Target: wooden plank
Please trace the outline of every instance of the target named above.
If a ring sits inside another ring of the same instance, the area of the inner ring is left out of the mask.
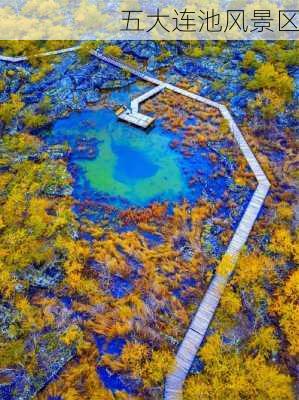
[[[151,125],[154,121],[154,118],[137,112],[131,112],[130,110],[126,110],[126,111],[121,113],[118,115],[118,119],[119,119],[145,129]]]
[[[139,108],[141,103],[147,100],[157,94],[165,88],[165,85],[161,84],[157,86],[156,86],[152,89],[148,91],[142,95],[136,98],[131,101],[131,108],[133,112],[138,112]]]
[[[78,50],[82,47],[80,46],[75,46],[73,47],[67,48],[38,54],[33,55],[32,57],[36,58],[43,57],[47,57],[53,55],[66,54],[64,53],[73,52]],[[0,55],[0,61],[4,61],[8,62],[17,63],[19,62],[28,60],[29,57],[25,56],[10,57],[8,56]]]

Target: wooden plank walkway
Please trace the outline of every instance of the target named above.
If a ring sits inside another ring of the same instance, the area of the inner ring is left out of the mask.
[[[165,84],[161,84],[157,86],[156,86],[152,89],[148,91],[142,95],[136,98],[131,101],[131,108],[132,112],[137,112],[139,111],[139,107],[141,103],[147,100],[160,92],[165,88]]]
[[[141,103],[152,97],[160,92],[165,88],[165,84],[163,84],[156,86],[150,90],[134,99],[131,102],[131,110],[126,110],[120,114],[118,114],[118,118],[122,120],[140,127],[144,129],[148,128],[154,122],[155,118],[146,115],[139,112],[139,108]]]
[[[37,54],[32,57],[34,57],[38,58],[39,57],[47,57],[53,55],[57,55],[76,51],[80,49],[81,48],[80,44],[79,46],[76,46],[68,48],[53,51]],[[12,57],[1,55],[0,56],[0,61],[4,61],[9,62],[16,63],[28,60],[29,57],[26,56]]]
[[[91,51],[91,54],[101,60],[114,66],[128,71],[138,77],[161,87],[169,89],[188,97],[219,109],[223,116],[228,122],[232,132],[243,154],[256,177],[258,184],[256,189],[233,236],[224,256],[229,255],[234,265],[240,252],[246,241],[256,219],[261,209],[270,186],[270,184],[261,167],[228,110],[225,106],[157,79],[143,72],[139,71],[115,58],[106,56],[96,51]],[[228,279],[233,271],[231,271],[225,276],[221,276],[216,273],[211,282],[186,333],[184,338],[179,347],[176,357],[176,364],[174,370],[166,377],[164,397],[165,400],[182,400],[183,385],[190,368],[206,334],[215,312]],[[140,102],[136,101],[131,106],[138,109]],[[65,52],[75,50],[65,49]],[[1,55],[0,60],[5,60]],[[19,57],[17,61],[21,61]]]
[[[143,80],[150,82],[156,85],[164,84],[165,83],[151,76],[150,75],[136,69],[129,65],[122,62],[118,59],[114,57],[109,56],[105,56],[105,55],[97,51],[91,49],[90,53],[99,59],[109,64],[119,68],[127,71]]]
[[[148,116],[139,112],[139,108],[141,103],[152,97],[164,89],[165,85],[159,85],[141,95],[131,101],[131,110],[127,109],[118,115],[119,119],[127,122],[142,128],[145,129],[152,125],[155,119],[154,117]]]
[[[118,119],[122,120],[130,124],[136,125],[136,126],[141,128],[146,129],[151,125],[152,125],[155,119],[155,118],[146,115],[138,112],[138,111],[125,110],[125,111],[119,114],[118,115]]]
[[[257,187],[233,236],[226,252],[223,257],[228,255],[232,261],[232,266],[234,266],[240,252],[248,237],[270,187],[270,184],[263,171],[239,129],[235,123],[231,115],[225,106],[183,89],[151,77],[140,71],[134,69],[119,61],[94,52],[94,55],[102,60],[129,71],[142,79],[156,84],[170,90],[219,109],[223,116],[228,122],[231,130],[242,152],[254,174],[258,182]],[[226,276],[222,276],[216,273],[211,282],[186,333],[184,338],[179,347],[176,357],[175,369],[166,377],[164,395],[164,400],[181,400],[183,393],[183,385],[196,355],[203,341],[216,310],[227,282],[232,272],[231,270]]]

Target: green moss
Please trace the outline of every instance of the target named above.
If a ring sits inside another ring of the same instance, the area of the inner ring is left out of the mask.
[[[249,75],[245,73],[244,73],[240,75],[240,79],[245,82],[247,82],[249,79]]]
[[[48,112],[51,108],[52,104],[51,102],[51,98],[49,96],[45,96],[41,102],[39,103],[38,107],[41,112],[44,113]]]
[[[255,69],[261,64],[257,61],[255,52],[251,50],[248,50],[245,54],[245,55],[241,64],[242,67],[247,69],[250,68],[255,68]]]
[[[110,56],[117,57],[117,58],[121,57],[123,53],[121,48],[119,46],[115,45],[109,45],[104,48],[104,54]]]
[[[193,47],[191,48],[186,50],[186,54],[191,57],[198,58],[202,57],[204,54],[203,49],[202,51],[201,47]]]
[[[217,91],[221,89],[225,86],[225,83],[221,80],[215,80],[212,84],[212,88]]]
[[[6,74],[8,77],[13,77],[14,76],[16,72],[13,70],[8,70],[7,69]]]
[[[223,49],[218,45],[206,44],[203,51],[203,55],[206,56],[213,57],[217,57],[222,53]]]
[[[49,122],[49,118],[47,116],[40,114],[35,114],[27,110],[24,116],[24,123],[26,127],[27,128],[31,128],[35,129],[41,127],[45,125]]]
[[[13,119],[17,117],[19,113],[22,109],[24,107],[24,103],[22,102],[21,95],[17,94],[12,94],[9,101],[8,101],[4,103],[0,103],[0,121],[1,121],[6,125],[10,123]]]
[[[4,91],[6,86],[5,81],[4,79],[0,79],[0,92]]]
[[[167,50],[163,51],[160,55],[156,57],[156,60],[159,62],[161,62],[170,57],[172,56],[170,55],[172,55],[170,51],[165,51]]]

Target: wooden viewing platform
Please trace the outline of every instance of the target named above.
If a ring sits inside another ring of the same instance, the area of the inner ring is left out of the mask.
[[[165,84],[162,84],[157,86],[136,98],[131,101],[131,110],[124,106],[123,106],[118,110],[116,112],[117,117],[121,120],[132,124],[145,129],[149,127],[154,123],[155,119],[154,117],[148,116],[139,112],[139,107],[141,103],[152,97],[157,94],[165,88]]]
[[[154,122],[155,118],[145,115],[136,111],[132,111],[128,109],[124,109],[124,111],[116,112],[117,117],[118,119],[126,122],[144,129],[146,129],[151,126]]]

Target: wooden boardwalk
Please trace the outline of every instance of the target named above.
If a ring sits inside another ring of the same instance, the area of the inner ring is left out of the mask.
[[[128,109],[117,115],[119,119],[128,123],[144,129],[146,129],[151,126],[154,122],[155,118],[148,116],[138,112],[139,111],[132,111]]]
[[[80,49],[82,47],[80,46],[76,46],[68,48],[53,51],[37,54],[32,57],[47,57],[49,56],[62,54],[76,51]],[[13,57],[8,56],[0,55],[0,61],[4,61],[8,62],[17,63],[28,60],[29,57],[25,56],[21,56]]]
[[[164,85],[165,83],[151,76],[150,75],[136,69],[129,65],[122,62],[118,59],[114,57],[108,56],[105,55],[97,51],[91,49],[90,53],[99,59],[107,63],[116,67],[127,71],[143,80],[150,82],[155,85],[159,85],[163,84]]]
[[[156,118],[145,115],[139,112],[139,108],[141,103],[152,97],[164,89],[165,85],[159,85],[136,98],[131,101],[131,110],[127,109],[118,115],[118,118],[122,120],[142,128],[145,129],[152,125],[155,119]]]
[[[183,89],[159,80],[134,69],[118,60],[94,52],[93,54],[100,59],[120,68],[124,69],[128,71],[142,79],[185,96],[204,103],[210,106],[217,108],[228,122],[231,130],[243,154],[256,177],[258,184],[256,189],[234,234],[224,256],[229,255],[234,265],[240,252],[248,237],[270,187],[270,184],[261,167],[229,112],[225,106]],[[201,345],[206,334],[220,300],[226,284],[233,270],[225,276],[215,274],[205,294],[178,350],[176,357],[175,367],[166,378],[164,394],[164,400],[181,400],[183,392],[183,385],[196,355]]]
[[[258,184],[256,189],[242,217],[224,256],[229,255],[232,260],[234,265],[240,252],[246,241],[256,219],[261,209],[270,186],[270,184],[261,167],[228,110],[224,105],[217,103],[198,95],[159,80],[120,61],[114,58],[106,56],[96,51],[90,51],[95,57],[114,66],[125,70],[144,80],[154,84],[161,88],[159,91],[165,88],[216,108],[221,112],[223,116],[228,122],[231,130],[243,154],[256,177]],[[231,270],[226,276],[222,276],[215,274],[194,316],[182,342],[179,347],[176,357],[176,364],[174,370],[166,377],[164,397],[165,400],[182,400],[183,385],[194,359],[202,343],[215,312],[226,284],[232,272]],[[145,94],[132,101],[131,107],[137,110],[143,98],[147,99]],[[12,57],[5,60],[1,55],[0,60],[15,62],[24,60],[24,58],[12,61]],[[74,51],[76,48],[66,49],[62,52]],[[54,54],[50,52],[41,56]],[[150,92],[156,92],[153,88]]]
[[[157,86],[156,86],[152,89],[148,91],[142,95],[136,98],[131,101],[131,106],[132,112],[137,112],[139,111],[139,107],[141,103],[147,100],[160,92],[165,89],[165,84],[161,84]]]

